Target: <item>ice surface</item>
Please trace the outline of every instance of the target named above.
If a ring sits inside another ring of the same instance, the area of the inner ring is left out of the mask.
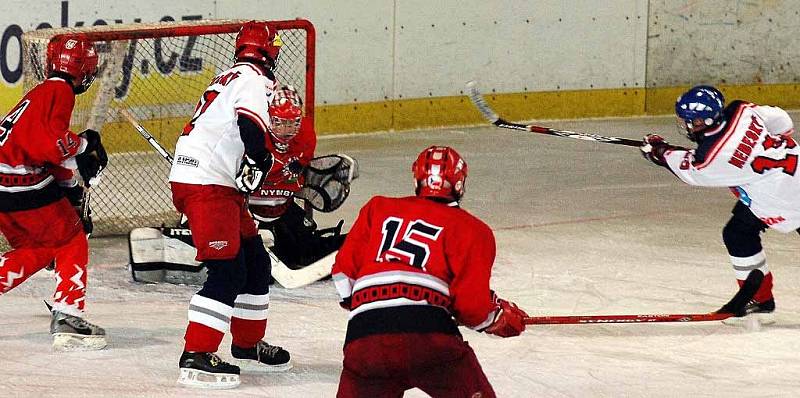
[[[406,195],[411,192],[410,164],[421,149],[432,144],[451,144],[466,157],[470,168],[464,207],[495,228],[499,251],[492,280],[495,290],[535,315],[705,312],[717,309],[735,293],[736,285],[720,235],[735,200],[726,189],[702,189],[685,186],[667,171],[647,163],[633,148],[484,127],[321,138],[318,153],[346,152],[359,159],[362,173],[342,211],[319,217],[323,227],[342,217],[350,224],[359,207],[373,194]],[[127,246],[121,238],[92,239],[88,302],[89,319],[107,329],[110,342],[106,351],[85,353],[52,353],[47,314],[41,300],[50,297],[55,282],[44,271],[0,299],[0,396],[90,396],[145,397],[202,396],[333,397],[336,391],[346,319],[330,281],[299,290],[273,289],[267,340],[291,350],[295,367],[285,374],[243,375],[241,388],[233,391],[195,391],[176,386],[187,304],[196,287],[132,284],[126,270]],[[800,395],[800,314],[798,256],[798,235],[767,232],[764,241],[770,267],[774,272],[778,322],[753,332],[715,322],[676,324],[533,326],[523,336],[505,340],[464,330],[499,397],[771,397]],[[566,129],[635,138],[647,132],[661,132],[673,143],[686,145],[670,117],[540,123]],[[229,359],[227,337],[220,352]],[[405,396],[425,396],[418,390]]]

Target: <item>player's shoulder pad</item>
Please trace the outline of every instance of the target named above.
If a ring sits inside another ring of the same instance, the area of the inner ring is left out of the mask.
[[[765,105],[755,107],[756,113],[763,119],[767,132],[772,136],[793,134],[794,130],[793,122],[790,116],[786,111],[779,107]]]
[[[74,93],[72,87],[68,82],[63,79],[59,78],[48,78],[39,85],[38,88],[43,91],[54,92],[52,93],[69,95],[74,97]]]
[[[723,110],[723,120],[729,121],[735,117],[743,108],[748,106],[752,106],[753,104],[749,102],[741,100],[734,100],[727,105]]]
[[[290,147],[296,147],[297,151],[307,153],[309,160],[314,157],[313,153],[315,150],[317,140],[313,125],[310,123],[308,118],[303,118],[299,132],[293,141]]]
[[[493,235],[492,228],[482,220],[468,211],[460,207],[452,209],[457,210],[463,214],[462,218],[465,222],[473,224],[469,227],[481,229]]]

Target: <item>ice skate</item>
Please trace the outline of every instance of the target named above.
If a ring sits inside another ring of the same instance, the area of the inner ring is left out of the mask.
[[[720,321],[726,325],[735,326],[743,326],[747,320],[754,318],[756,320],[762,325],[768,325],[776,323],[774,315],[775,305],[774,299],[770,299],[762,303],[760,303],[752,299],[737,316]]]
[[[228,389],[237,387],[240,383],[240,370],[237,366],[224,362],[220,357],[213,353],[199,352],[184,352],[181,356],[179,362],[180,374],[177,382],[182,385],[195,388],[218,389]]]
[[[263,341],[259,341],[254,347],[248,348],[241,348],[231,344],[231,353],[233,357],[237,359],[237,362],[242,369],[251,372],[281,372],[291,369],[290,354],[284,349],[278,346],[271,345]]]
[[[53,336],[53,349],[60,351],[78,351],[101,350],[107,346],[106,334],[104,329],[86,321],[82,318],[71,315],[58,311],[52,311],[50,331]]]

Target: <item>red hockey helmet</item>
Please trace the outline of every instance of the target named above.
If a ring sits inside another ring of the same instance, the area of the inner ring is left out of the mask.
[[[58,74],[66,75],[73,80],[73,86],[76,94],[82,93],[89,89],[97,73],[98,67],[98,56],[92,42],[80,36],[58,36],[49,42],[47,49],[47,75]]]
[[[463,159],[454,149],[444,146],[431,146],[421,152],[412,166],[412,171],[414,178],[416,195],[422,197],[433,197],[456,201],[460,200],[464,193],[468,168],[466,163]]]
[[[269,105],[269,112],[271,124],[270,129],[270,134],[273,142],[277,150],[281,152],[287,152],[290,141],[298,134],[302,116],[302,101],[296,90],[291,86],[284,86],[275,92],[273,99]]]
[[[273,69],[277,64],[279,53],[283,44],[277,32],[269,26],[267,22],[254,21],[250,21],[243,24],[237,35],[235,45],[235,58],[237,61],[247,59],[266,65]]]

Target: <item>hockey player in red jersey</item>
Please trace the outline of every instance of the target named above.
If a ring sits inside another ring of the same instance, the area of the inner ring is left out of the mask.
[[[412,166],[416,195],[402,198],[374,197],[363,207],[336,259],[333,269],[333,277],[343,307],[350,311],[338,397],[401,397],[405,390],[416,387],[435,397],[495,397],[494,393],[473,351],[460,335],[458,325],[504,337],[517,336],[525,330],[524,318],[528,315],[514,304],[500,298],[490,289],[489,282],[496,249],[493,233],[486,224],[459,207],[467,174],[467,164],[456,151],[449,147],[433,146],[422,151]]]
[[[273,165],[273,157],[264,145],[270,126],[268,105],[274,96],[275,78],[272,72],[280,50],[280,40],[268,23],[252,21],[243,25],[236,38],[235,65],[214,77],[199,102],[193,117],[185,127],[176,145],[175,159],[170,174],[173,202],[178,211],[186,215],[197,252],[196,260],[202,262],[207,270],[207,279],[202,288],[190,301],[184,351],[179,361],[180,375],[178,382],[190,386],[212,388],[232,388],[239,384],[240,368],[223,361],[215,354],[225,333],[230,329],[232,336],[231,354],[241,365],[260,372],[285,370],[291,368],[289,353],[280,347],[270,345],[263,341],[268,316],[270,261],[246,204],[246,195],[257,190]]]
[[[302,119],[302,103],[299,96],[293,87],[285,86],[276,91],[269,108],[271,123],[269,131],[269,137],[266,141],[267,148],[271,153],[275,161],[261,188],[250,196],[249,203],[254,216],[259,220],[270,222],[283,215],[292,204],[292,200],[304,185],[305,179],[303,172],[313,157],[316,145],[316,135],[310,122]]]
[[[273,251],[285,262],[291,258],[293,260],[306,250],[293,242],[297,231],[306,228],[302,225],[306,215],[305,210],[296,204],[294,199],[305,184],[305,170],[314,156],[316,145],[316,136],[311,121],[302,117],[302,101],[293,87],[285,86],[277,91],[269,109],[271,121],[269,137],[266,141],[267,147],[275,160],[273,166],[261,187],[249,197],[249,207],[254,217],[260,224],[259,229],[268,229],[272,233],[275,244]],[[284,240],[279,245],[277,240]],[[290,229],[292,233],[284,233]]]
[[[305,177],[311,176],[309,183],[314,184],[317,170],[314,166],[321,166],[322,159],[332,161],[333,169],[322,171],[334,173],[345,168],[356,167],[353,159],[345,155],[330,155],[315,159],[316,137],[311,120],[302,117],[302,100],[293,87],[285,86],[277,91],[269,109],[271,124],[267,147],[275,160],[273,167],[259,190],[249,196],[249,207],[255,219],[259,221],[259,229],[269,230],[275,240],[272,249],[276,256],[293,269],[303,268],[336,250],[343,244],[344,236],[341,232],[342,221],[334,228],[319,229],[305,209],[296,203],[295,198],[302,198],[304,188],[310,189]],[[332,205],[333,209],[317,208],[325,213],[336,209],[345,198],[337,198],[338,202]],[[351,177],[338,180],[348,190]]]
[[[107,158],[98,133],[90,129],[75,135],[69,128],[76,95],[85,92],[92,83],[97,71],[98,58],[92,43],[80,37],[59,36],[50,42],[47,49],[46,79],[27,93],[0,123],[0,230],[13,249],[0,256],[0,294],[7,292],[54,261],[57,285],[53,300],[51,327],[54,348],[61,350],[101,349],[106,346],[105,331],[83,319],[89,244],[83,228],[90,229],[90,220],[84,228],[73,205],[79,209],[83,206],[84,186],[79,184],[74,171],[78,170],[87,186],[106,165]]]
[[[732,211],[732,216],[721,232],[740,287],[754,271],[763,274],[763,281],[753,297],[731,307],[732,302],[719,311],[734,313],[738,316],[723,322],[727,323],[740,323],[743,316],[751,313],[763,323],[775,322],[772,314],[776,306],[772,292],[773,276],[768,267],[759,235],[769,227],[785,233],[792,232],[800,227],[800,176],[797,169],[800,147],[791,135],[794,131],[792,120],[786,112],[776,107],[758,105],[743,101],[733,101],[725,107],[723,94],[712,86],[697,86],[684,93],[675,104],[678,122],[690,140],[697,143],[697,149],[688,149],[670,145],[660,136],[653,134],[645,136],[641,149],[646,159],[667,169],[689,185],[716,187],[729,187],[738,199]]]

